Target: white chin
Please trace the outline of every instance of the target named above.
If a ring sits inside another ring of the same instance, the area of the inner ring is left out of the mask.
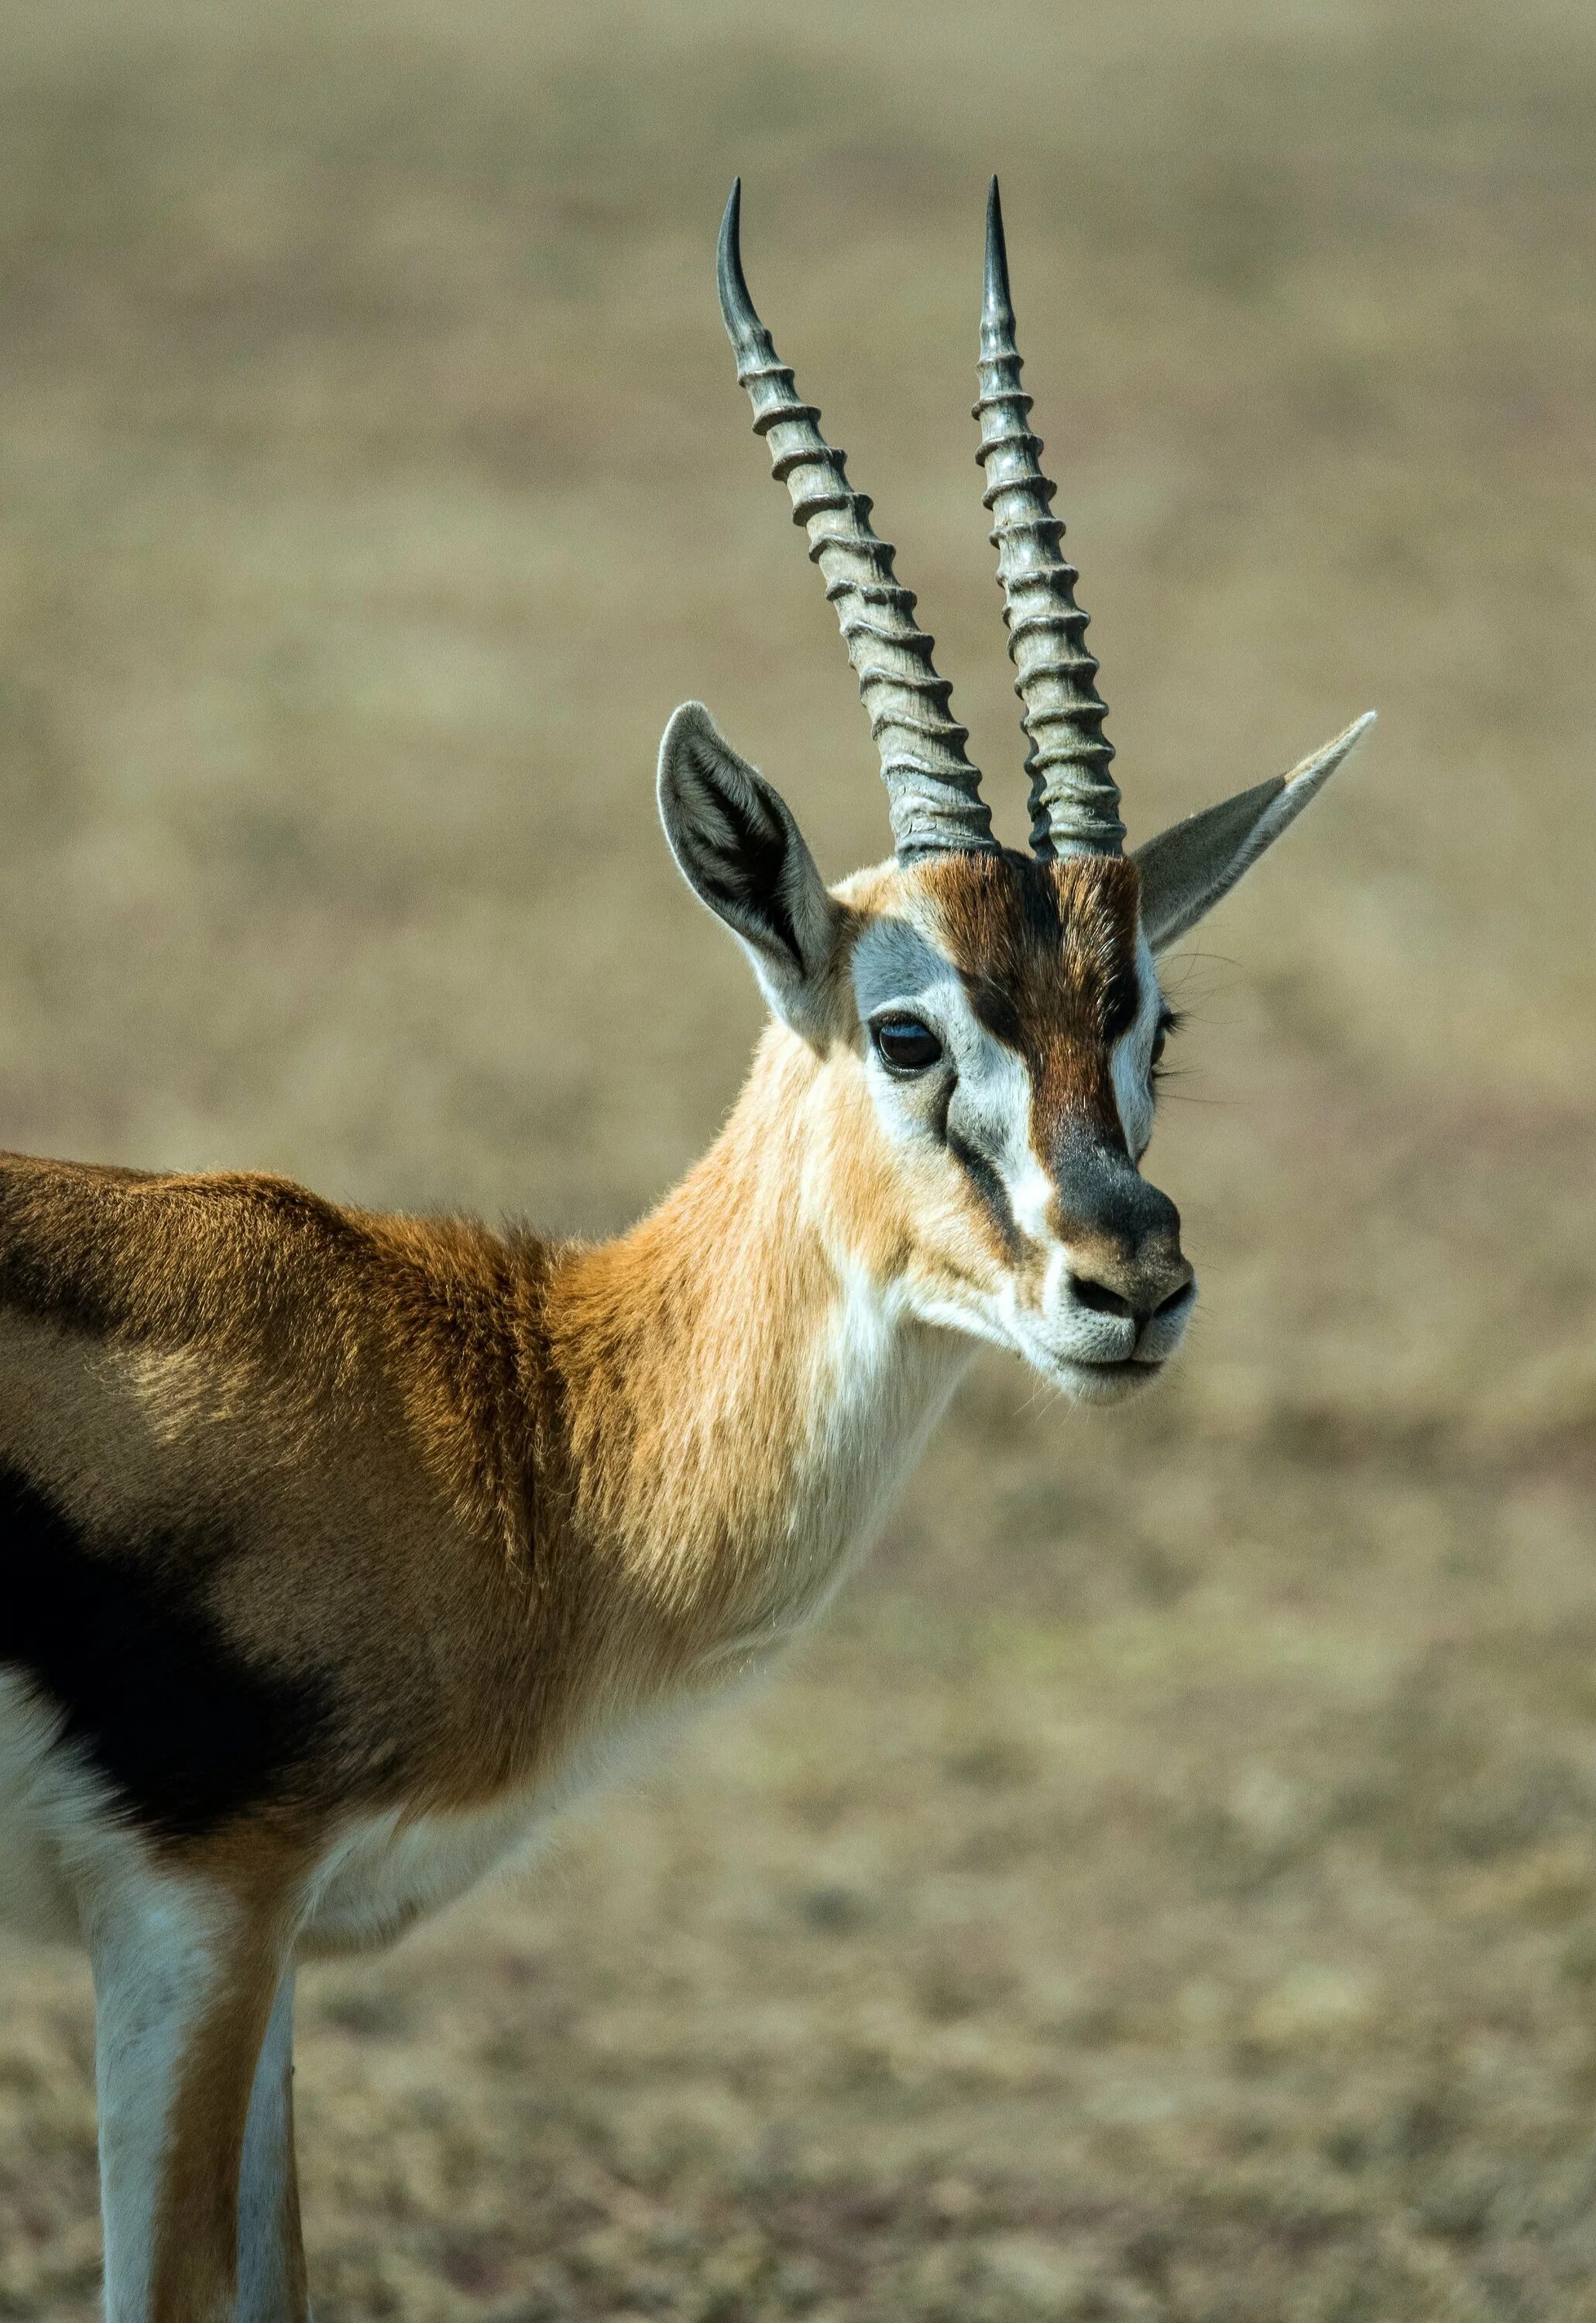
[[[1105,1364],[1085,1363],[1060,1356],[1032,1357],[1033,1364],[1051,1382],[1072,1400],[1083,1403],[1105,1405],[1125,1400],[1152,1385],[1162,1375],[1163,1362],[1127,1362]]]

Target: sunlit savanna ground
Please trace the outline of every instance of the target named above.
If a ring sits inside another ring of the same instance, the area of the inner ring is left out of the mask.
[[[605,2318],[1350,2323],[1596,2318],[1596,268],[1595,16],[1570,0],[1069,5],[545,5],[545,0],[39,0],[5,10],[0,95],[0,1143],[146,1164],[263,1164],[342,1196],[611,1228],[684,1167],[731,1099],[757,1014],[742,967],[672,872],[650,803],[657,730],[689,693],[784,786],[830,872],[882,851],[885,822],[867,735],[826,609],[748,431],[711,299],[711,242],[738,167],[757,289],[920,591],[1014,835],[1018,741],[968,421],[984,176],[1002,165],[1029,372],[1091,607],[1133,833],[1289,762],[1373,702],[1377,741],[1172,972],[1188,1018],[1154,1162],[1184,1209],[1206,1302],[1180,1380],[1134,1413],[1072,1419],[1001,1363],[980,1368],[876,1557],[822,1638],[577,1826],[538,1882],[471,1904],[384,1962],[307,1979],[299,2096],[317,2313],[327,2323]],[[87,1985],[76,1961],[20,1951],[0,1959],[0,2315],[80,2323],[96,2285]]]

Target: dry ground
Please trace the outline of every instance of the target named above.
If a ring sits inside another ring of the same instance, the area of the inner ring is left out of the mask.
[[[881,851],[885,821],[851,680],[731,381],[708,265],[719,203],[740,166],[756,287],[904,554],[1016,832],[1019,753],[968,428],[983,177],[1004,167],[1023,336],[1101,653],[1133,831],[1289,761],[1374,702],[1378,740],[1176,972],[1190,1022],[1156,1156],[1205,1275],[1206,1309],[1179,1382],[1133,1415],[1072,1419],[1000,1364],[979,1372],[873,1566],[823,1639],[578,1829],[537,1885],[474,1903],[382,1964],[308,1979],[300,2080],[310,2238],[322,2323],[635,2318],[1355,2323],[1596,2317],[1596,972],[1592,954],[1596,17],[1572,0],[1179,0],[546,5],[546,0],[10,0],[0,103],[0,1139],[140,1163],[261,1163],[366,1201],[456,1203],[601,1231],[647,1202],[702,1143],[732,1095],[757,1010],[733,950],[679,887],[652,821],[649,769],[664,714],[693,692],[784,785],[832,870]],[[18,1951],[0,1960],[0,2317],[87,2318],[96,2285],[87,1989],[76,1962]]]

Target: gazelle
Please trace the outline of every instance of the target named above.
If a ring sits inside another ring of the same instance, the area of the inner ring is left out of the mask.
[[[741,381],[838,614],[879,750],[895,845],[892,859],[828,889],[786,804],[691,702],[668,721],[657,770],[664,828],[688,884],[743,944],[771,1011],[744,1094],[713,1149],[650,1217],[612,1244],[559,1244],[464,1221],[364,1215],[260,1175],[161,1176],[14,1156],[0,1166],[0,1913],[18,1929],[83,1942],[95,1976],[106,2309],[114,2323],[288,2323],[307,2314],[290,2120],[292,1980],[304,1956],[380,1946],[538,1837],[563,1799],[653,1723],[760,1665],[822,1607],[877,1520],[979,1340],[1013,1350],[1068,1394],[1103,1402],[1146,1386],[1179,1348],[1197,1293],[1173,1204],[1141,1176],[1169,1015],[1154,965],[1303,809],[1364,730],[1126,854],[1096,674],[1023,390],[995,183],[990,197],[976,417],[1029,754],[1031,852],[1000,847],[909,591],[754,309],[741,268],[735,187],[720,239],[720,295]]]

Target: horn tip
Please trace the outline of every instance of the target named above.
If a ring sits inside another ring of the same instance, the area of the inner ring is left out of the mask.
[[[741,175],[733,179],[720,226],[717,252],[717,284],[723,321],[735,346],[750,329],[757,329],[757,322],[744,273],[740,250],[740,222]]]
[[[741,192],[742,183],[738,174],[733,179],[723,213],[719,240],[722,255],[737,247],[739,237]]]
[[[986,318],[991,322],[1014,326],[1005,242],[998,178],[995,172],[990,180],[987,202],[984,306]]]

